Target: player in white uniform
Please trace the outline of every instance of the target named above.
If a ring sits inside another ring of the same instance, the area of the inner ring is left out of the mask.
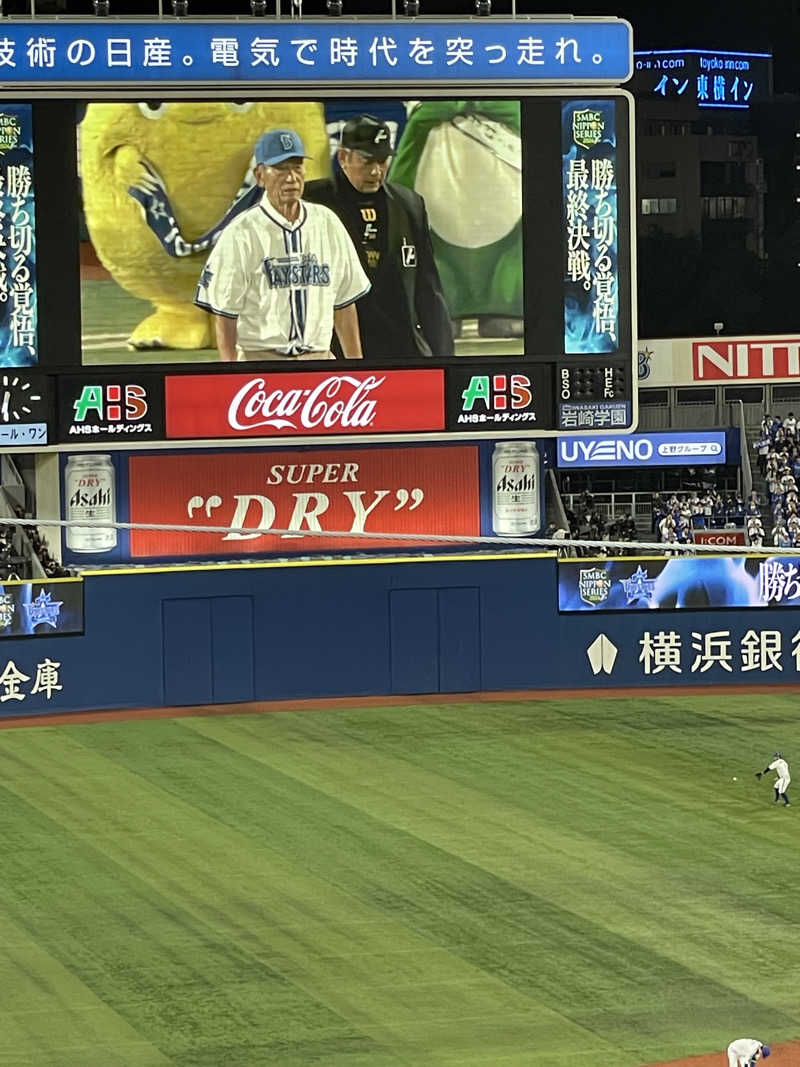
[[[788,763],[782,756],[780,752],[774,752],[772,760],[762,772],[757,772],[756,777],[759,779],[770,771],[774,771],[776,774],[774,785],[775,796],[773,801],[777,803],[781,798],[785,806],[789,806],[790,803],[787,792],[791,780]]]
[[[334,328],[346,358],[363,358],[355,301],[371,288],[349,234],[337,216],[325,206],[303,202],[305,150],[299,135],[293,130],[274,130],[262,135],[255,148],[255,175],[264,193],[259,203],[241,213],[225,227],[207,261],[195,294],[195,303],[216,315],[217,344],[221,360],[332,359],[330,344]]]
[[[727,1050],[729,1067],[751,1067],[763,1058],[769,1057],[771,1053],[770,1047],[754,1039],[742,1038],[730,1043]]]

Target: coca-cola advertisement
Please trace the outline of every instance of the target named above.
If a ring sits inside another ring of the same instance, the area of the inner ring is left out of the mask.
[[[441,431],[444,427],[444,371],[437,369],[380,373],[360,371],[290,373],[254,372],[249,374],[169,376],[165,380],[167,437],[174,439],[208,439],[232,437],[314,437],[320,435],[357,435],[402,432]]]
[[[422,542],[349,536],[371,533],[478,535],[481,530],[477,446],[434,448],[406,448],[249,452],[214,452],[179,455],[132,455],[128,461],[130,522],[139,523],[223,528],[215,533],[169,530],[131,530],[130,553],[132,558],[171,558],[193,556],[248,556],[266,552],[297,553],[346,548],[418,548]],[[338,536],[307,536],[308,532],[320,531]]]

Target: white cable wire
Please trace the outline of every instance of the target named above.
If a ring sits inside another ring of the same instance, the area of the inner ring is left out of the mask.
[[[211,526],[168,524],[127,523],[104,521],[41,519],[0,520],[0,524],[43,527],[133,530],[162,531],[194,533],[245,534],[264,536],[282,536],[294,538],[343,538],[370,541],[380,540],[430,544],[463,544],[495,548],[499,545],[511,545],[521,549],[546,548],[563,553],[566,549],[587,548],[603,551],[612,548],[624,549],[626,555],[638,555],[642,549],[649,554],[692,554],[800,555],[800,548],[781,548],[728,545],[724,546],[713,545],[580,539],[563,540],[554,538],[426,534],[313,530]]]

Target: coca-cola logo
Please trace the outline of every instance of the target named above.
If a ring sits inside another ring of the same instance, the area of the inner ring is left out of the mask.
[[[188,438],[371,435],[385,433],[438,431],[444,428],[444,370],[438,369],[372,371],[333,366],[327,371],[251,369],[247,373],[230,376],[215,374],[167,375],[165,382],[168,438]]]
[[[270,388],[265,377],[253,378],[243,385],[234,396],[228,408],[228,423],[234,430],[249,431],[257,427],[269,426],[278,429],[305,429],[341,427],[342,429],[367,428],[374,422],[377,408],[377,399],[369,396],[384,383],[385,377],[370,376],[359,378],[348,375],[331,375],[312,388]]]

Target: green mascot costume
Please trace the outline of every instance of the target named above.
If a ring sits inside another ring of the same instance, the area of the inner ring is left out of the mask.
[[[429,216],[435,256],[451,318],[457,320],[477,318],[481,337],[522,337],[523,331],[522,205],[520,111],[518,102],[499,100],[409,102],[409,116],[391,168],[390,180],[408,186],[423,196]]]

